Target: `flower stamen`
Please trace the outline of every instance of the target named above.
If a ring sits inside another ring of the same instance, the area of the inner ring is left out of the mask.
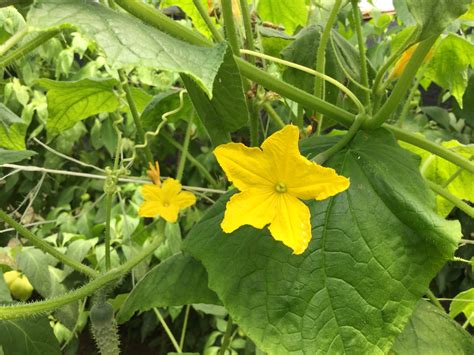
[[[275,190],[280,193],[284,193],[287,192],[287,187],[285,183],[281,182],[279,182],[279,184],[278,182],[276,186],[275,184]]]

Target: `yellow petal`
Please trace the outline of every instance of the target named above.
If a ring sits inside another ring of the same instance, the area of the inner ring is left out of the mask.
[[[155,201],[144,201],[140,207],[138,212],[139,216],[144,217],[148,217],[152,218],[157,216],[160,215],[161,210],[163,205],[159,202]]]
[[[262,186],[273,186],[271,170],[270,166],[262,151],[258,148],[249,148],[240,143],[228,143],[217,147],[214,152],[218,162],[226,174],[229,180],[232,181],[237,188],[242,191],[253,187]]]
[[[189,207],[195,204],[196,202],[196,198],[194,194],[190,192],[186,191],[182,191],[184,192],[180,192],[174,201],[181,209]]]
[[[274,219],[270,225],[269,229],[274,239],[281,241],[293,250],[295,254],[300,254],[305,251],[311,239],[311,235],[310,212],[308,207],[301,201],[287,193],[279,194],[277,202],[277,212]]]
[[[172,178],[167,178],[162,184],[161,188],[163,201],[167,201],[168,203],[172,203],[173,200],[175,200],[178,194],[181,190],[182,186],[179,181]]]
[[[179,212],[179,206],[176,204],[172,204],[166,207],[161,207],[159,216],[169,222],[173,223],[177,221]]]
[[[150,201],[154,201],[161,200],[162,193],[160,187],[156,185],[149,184],[142,186],[141,192],[145,200]]]
[[[294,160],[301,156],[298,145],[299,137],[299,129],[293,125],[287,125],[282,129],[274,133],[263,142],[261,146],[265,156],[272,162],[271,170],[275,176],[272,181],[278,180],[277,182],[283,181],[294,173]]]
[[[221,224],[223,231],[227,233],[230,233],[244,225],[250,225],[256,228],[261,229],[272,221],[276,212],[276,207],[275,202],[277,198],[276,193],[270,189],[252,189],[233,195],[227,203],[224,218]]]
[[[310,161],[303,157],[300,157],[295,160],[293,170],[294,173],[287,183],[288,187],[288,192],[294,196],[303,199],[311,199],[322,200],[335,195],[347,189],[350,184],[349,179],[336,173],[334,169],[323,167],[315,163]]]

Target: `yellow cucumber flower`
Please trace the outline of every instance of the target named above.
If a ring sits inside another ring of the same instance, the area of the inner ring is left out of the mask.
[[[148,176],[153,180],[154,184],[148,184],[143,186],[141,192],[145,200],[140,207],[138,214],[142,217],[155,217],[159,216],[169,222],[173,223],[177,221],[178,215],[180,210],[191,206],[196,203],[196,197],[191,192],[183,191],[180,182],[172,178],[167,178],[162,184],[160,179],[158,162],[156,162],[154,167],[150,162],[150,169],[148,172]]]
[[[230,143],[218,146],[214,152],[215,156],[228,178],[241,192],[232,196],[226,206],[225,214],[221,226],[224,232],[230,233],[244,225],[250,225],[260,230],[269,224],[269,230],[274,239],[282,242],[293,250],[294,254],[301,254],[306,250],[311,238],[310,210],[300,199],[307,200],[313,199],[323,200],[345,190],[349,187],[349,180],[345,177],[338,175],[333,169],[323,167],[307,159],[301,155],[298,145],[299,131],[296,126],[288,125],[269,137],[264,141],[260,148],[250,148],[240,143]]]
[[[395,65],[388,78],[388,80],[395,80],[397,79],[401,76],[404,71],[407,64],[411,58],[414,52],[418,46],[418,42],[407,49],[400,57],[397,61]],[[427,62],[432,58],[433,54],[433,49],[430,49],[430,50],[424,59],[423,63]]]

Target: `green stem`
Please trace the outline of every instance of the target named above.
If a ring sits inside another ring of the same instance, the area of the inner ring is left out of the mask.
[[[80,272],[92,278],[97,277],[98,273],[91,268],[68,257],[60,252],[52,246],[44,241],[40,238],[36,236],[27,229],[17,222],[2,210],[0,208],[0,218],[17,231],[22,236],[30,241],[32,245],[51,255],[64,264],[69,266],[75,270]]]
[[[14,46],[29,33],[29,29],[27,25],[24,28],[17,32],[9,38],[1,45],[0,46],[0,57],[1,57],[9,50]]]
[[[114,194],[110,193],[106,193],[105,204],[106,215],[105,228],[105,236],[104,240],[105,246],[105,267],[106,271],[110,270],[111,266],[111,227],[110,229],[111,221],[111,213]]]
[[[329,82],[345,93],[354,103],[357,107],[360,113],[365,113],[365,108],[353,92],[341,83],[333,78],[325,74],[307,67],[288,61],[282,59],[257,52],[246,50],[242,50],[239,52],[266,59],[286,66],[294,68],[315,76]],[[322,102],[326,103],[323,99]]]
[[[240,47],[239,42],[237,31],[235,25],[233,13],[232,8],[232,0],[221,0],[221,5],[224,22],[225,36],[231,47],[234,54],[238,55]]]
[[[188,154],[186,156],[190,163],[195,166],[208,181],[212,186],[217,186],[217,182],[216,181],[205,167],[196,159],[192,156],[192,155]],[[180,144],[175,140],[167,133],[163,131],[161,134],[162,137],[175,147],[181,151],[185,148]]]
[[[229,315],[228,317],[226,329],[222,342],[221,346],[219,350],[218,355],[224,355],[229,346],[231,337],[233,324],[231,316]]]
[[[471,261],[466,259],[454,256],[451,260],[452,261],[465,263],[471,265],[472,263]]]
[[[248,2],[247,0],[240,0],[240,6],[241,8],[244,27],[245,33],[245,39],[246,49],[253,51],[255,51],[254,39],[254,35],[252,29],[251,19],[250,14]],[[249,62],[254,65],[255,63],[255,58],[251,56],[248,59]]]
[[[193,0],[193,2],[201,17],[204,21],[212,34],[213,38],[218,42],[222,42],[225,40],[221,33],[220,33],[218,29],[213,22],[207,11],[202,4],[200,0]]]
[[[474,208],[469,206],[469,205],[464,202],[459,198],[451,193],[447,190],[440,186],[428,180],[426,180],[427,183],[430,188],[435,192],[453,204],[472,218],[474,218]]]
[[[335,21],[341,5],[342,0],[336,0],[330,14],[322,34],[321,35],[320,42],[317,51],[315,66],[316,71],[322,74],[325,74],[326,60],[326,50],[328,42],[330,38],[331,31]],[[325,98],[325,81],[316,75],[314,83],[314,94],[315,96],[324,100]],[[317,130],[316,134],[319,136],[320,135],[322,124],[323,126],[324,114],[319,115]]]
[[[390,66],[394,63],[413,41],[415,36],[417,32],[416,26],[411,33],[407,37],[397,51],[395,51],[379,69],[376,75],[372,89],[372,93],[373,97],[380,95],[380,85],[385,74]]]
[[[425,294],[431,301],[433,304],[442,310],[445,311],[445,310],[437,298],[432,291],[428,288]]]
[[[250,133],[250,142],[252,147],[256,147],[260,145],[259,138],[259,124],[260,120],[259,111],[255,100],[253,99],[247,98],[247,105],[249,109]]]
[[[445,188],[449,186],[463,171],[465,169],[458,169],[455,173],[450,176],[442,185],[443,188]],[[474,158],[474,155],[472,155],[469,159],[471,162]]]
[[[53,30],[43,32],[33,39],[17,49],[12,51],[8,54],[4,56],[0,59],[0,67],[6,67],[14,61],[30,52],[61,32],[58,28]]]
[[[133,98],[130,87],[128,83],[128,78],[122,70],[118,70],[122,87],[125,93],[126,99],[131,112],[138,136],[138,143],[144,143],[145,136],[145,132],[141,123],[140,116]],[[153,162],[153,156],[149,146],[145,146],[145,151],[146,157],[149,162]]]
[[[359,0],[351,0],[352,5],[352,9],[354,21],[354,25],[357,36],[359,53],[360,57],[361,65],[361,84],[366,87],[369,87],[369,83],[368,74],[366,54],[365,41],[363,37],[362,30],[362,21],[360,15],[360,10],[358,4]],[[369,92],[364,91],[365,99],[365,103],[369,108],[371,105],[371,100]]]
[[[450,162],[470,172],[470,173],[474,173],[474,166],[473,162],[467,159],[462,156],[455,153],[449,149],[442,146],[438,144],[432,142],[426,139],[420,135],[415,133],[408,132],[392,125],[384,124],[382,127],[389,129],[394,134],[397,139],[401,140],[416,146],[449,161]]]
[[[363,123],[367,117],[366,115],[358,115],[346,134],[340,139],[337,143],[327,150],[317,155],[313,160],[314,161],[321,165],[328,159],[336,153],[345,147],[352,139],[358,131]]]
[[[189,317],[190,310],[191,306],[186,304],[185,313],[182,329],[180,339],[179,347],[182,349],[184,348],[184,344]]]
[[[273,108],[271,104],[269,102],[265,102],[262,106],[268,114],[268,115],[274,122],[279,128],[283,128],[285,125],[284,121],[281,118]]]
[[[146,258],[152,254],[161,244],[165,236],[161,234],[149,245],[132,258],[122,265],[99,276],[83,286],[64,295],[53,298],[43,301],[0,307],[0,319],[4,320],[9,319],[17,319],[49,312],[68,304],[88,296],[94,293],[108,284],[123,277],[123,275],[127,273],[134,267],[142,262]]]
[[[213,45],[209,40],[190,28],[180,25],[169,18],[158,10],[140,0],[114,0],[121,7],[146,23],[163,31],[173,36],[181,39],[192,44],[210,47]]]
[[[371,120],[367,122],[366,127],[373,129],[379,127],[383,122],[387,120],[396,109],[405,96],[407,91],[411,84],[413,79],[416,75],[419,68],[422,65],[425,58],[436,41],[439,36],[433,36],[421,42],[415,51],[413,55],[407,64],[401,76],[395,86],[389,98]]]
[[[191,117],[188,123],[182,148],[181,153],[180,159],[178,165],[176,180],[181,181],[184,171],[186,160],[189,153],[188,151],[189,149],[190,140],[193,126],[192,117]]]
[[[411,105],[411,101],[412,101],[416,93],[417,93],[420,82],[422,76],[418,76],[415,80],[411,88],[407,98],[403,106],[397,125],[401,128],[402,128],[404,124],[410,110]]]
[[[181,347],[179,345],[171,331],[166,322],[162,316],[160,312],[157,308],[153,308],[154,312],[159,320],[164,329],[172,343],[177,353],[182,353]]]

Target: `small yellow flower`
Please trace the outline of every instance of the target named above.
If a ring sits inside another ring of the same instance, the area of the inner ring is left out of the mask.
[[[337,174],[333,169],[323,167],[307,159],[301,155],[298,145],[299,131],[296,126],[288,125],[265,140],[260,148],[251,148],[239,143],[230,143],[218,146],[214,152],[220,165],[229,179],[241,192],[232,196],[226,206],[225,214],[221,226],[224,232],[231,233],[243,225],[250,225],[260,230],[269,224],[269,230],[273,237],[292,249],[295,254],[301,254],[306,250],[311,238],[310,210],[300,199],[308,200],[310,199],[323,200],[345,190],[349,187],[349,180]]]
[[[417,43],[408,48],[399,58],[390,74],[388,80],[395,80],[399,78],[402,74],[403,73],[408,62],[411,58],[414,52],[418,46],[418,43]],[[433,50],[431,48],[430,50],[424,59],[423,63],[427,62],[432,58],[433,54]]]
[[[177,221],[178,215],[180,210],[191,206],[196,203],[196,197],[191,192],[183,191],[180,182],[172,178],[167,178],[162,184],[160,179],[158,163],[155,163],[155,168],[150,162],[150,169],[148,172],[148,176],[153,180],[154,184],[143,185],[141,192],[145,200],[141,206],[138,213],[142,217],[154,217],[159,216],[169,222],[173,223]]]

